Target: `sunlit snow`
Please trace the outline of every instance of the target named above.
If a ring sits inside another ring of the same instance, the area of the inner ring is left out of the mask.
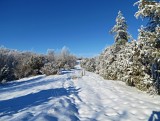
[[[43,75],[29,78],[25,78],[20,80],[11,82],[4,85],[0,85],[0,121],[57,121],[114,121],[156,121],[160,120],[160,97],[147,94],[136,89],[135,88],[126,86],[124,83],[117,81],[104,80],[102,77],[93,73],[87,72],[82,77],[82,70],[78,64],[75,69],[70,71],[63,71],[61,75],[47,76]]]

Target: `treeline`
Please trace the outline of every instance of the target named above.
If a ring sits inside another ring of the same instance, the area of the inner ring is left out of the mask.
[[[4,82],[18,79],[26,77],[38,75],[42,74],[51,75],[59,73],[61,69],[73,69],[76,63],[76,58],[74,55],[70,54],[69,50],[65,47],[58,53],[56,53],[52,50],[48,50],[47,54],[46,55],[33,53],[34,52],[22,52],[15,50],[8,49],[3,47],[0,47],[0,83],[4,83]]]
[[[81,63],[82,67],[89,71],[91,71],[99,74],[105,78],[105,79],[114,80],[119,80],[124,81],[127,85],[132,86],[134,86],[141,90],[156,94],[160,94],[160,2],[153,1],[147,0],[140,0],[134,4],[138,5],[138,11],[136,12],[135,17],[139,18],[138,17],[149,20],[146,26],[142,26],[139,30],[138,40],[137,41],[133,40],[131,36],[128,31],[128,26],[122,12],[119,11],[116,19],[116,23],[110,32],[116,36],[114,36],[115,42],[112,46],[108,47],[98,56],[94,58],[88,59],[84,59]],[[127,40],[131,40],[130,42]]]

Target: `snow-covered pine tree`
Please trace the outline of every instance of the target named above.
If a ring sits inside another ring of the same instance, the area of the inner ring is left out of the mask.
[[[145,53],[145,55],[148,59],[148,63],[143,63],[147,66],[150,65],[150,68],[153,81],[153,85],[156,90],[157,91],[155,92],[160,94],[160,60],[159,62],[160,56],[160,49],[159,51],[160,45],[160,2],[153,0],[139,0],[139,1],[134,4],[137,5],[138,5],[138,10],[135,15],[136,18],[140,17],[143,19],[148,19],[148,22],[146,26],[144,27],[142,26],[139,30],[139,36],[138,38],[139,42],[142,46],[143,53],[144,51]]]
[[[127,31],[128,27],[125,19],[123,16],[122,12],[120,11],[119,10],[118,15],[116,19],[116,25],[113,25],[115,26],[111,29],[110,33],[112,34],[116,34],[115,35],[114,39],[115,37],[115,43],[118,44],[126,44],[124,43],[128,42],[128,40],[130,37]]]
[[[156,29],[159,25],[160,27],[160,3],[153,0],[152,1],[150,0],[139,0],[139,1],[134,4],[136,5],[137,3],[138,7],[138,10],[135,15],[136,18],[141,17],[142,19],[147,18],[149,19],[149,21],[146,27],[145,26],[145,30],[152,32],[156,31]]]
[[[143,19],[148,19],[148,23],[147,23],[146,27],[143,27],[143,25],[139,31],[139,40],[145,40],[146,42],[153,43],[151,44],[157,46],[155,47],[160,47],[160,2],[159,2],[152,0],[140,0],[134,4],[137,5],[138,5],[138,10],[135,15],[136,18],[141,17]]]

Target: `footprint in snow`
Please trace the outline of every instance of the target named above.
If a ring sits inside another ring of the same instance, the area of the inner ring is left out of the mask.
[[[139,101],[140,104],[144,104],[144,102],[143,101]]]
[[[120,108],[118,107],[113,107],[113,109],[118,110]]]
[[[133,108],[130,112],[131,114],[136,115],[137,114],[137,110],[133,110]]]
[[[114,116],[118,115],[116,111],[112,109],[107,109],[109,110],[105,111],[105,115],[108,116]]]
[[[123,102],[124,106],[125,105],[129,104],[129,102]]]

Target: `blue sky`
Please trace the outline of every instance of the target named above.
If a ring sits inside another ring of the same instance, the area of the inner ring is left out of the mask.
[[[79,56],[85,56],[89,57],[94,56],[101,52],[105,47],[110,45],[114,43],[113,35],[109,34],[110,29],[114,26],[116,17],[119,10],[121,10],[123,14],[127,21],[129,27],[129,31],[136,40],[138,34],[137,30],[143,22],[139,19],[138,21],[134,16],[134,15],[137,10],[137,6],[132,5],[138,0],[128,0],[130,1],[122,0],[60,0],[0,0],[0,44],[8,48],[20,50],[28,50],[33,51],[39,53],[46,53],[47,49],[51,49],[58,50],[65,46],[69,48],[71,52]]]

